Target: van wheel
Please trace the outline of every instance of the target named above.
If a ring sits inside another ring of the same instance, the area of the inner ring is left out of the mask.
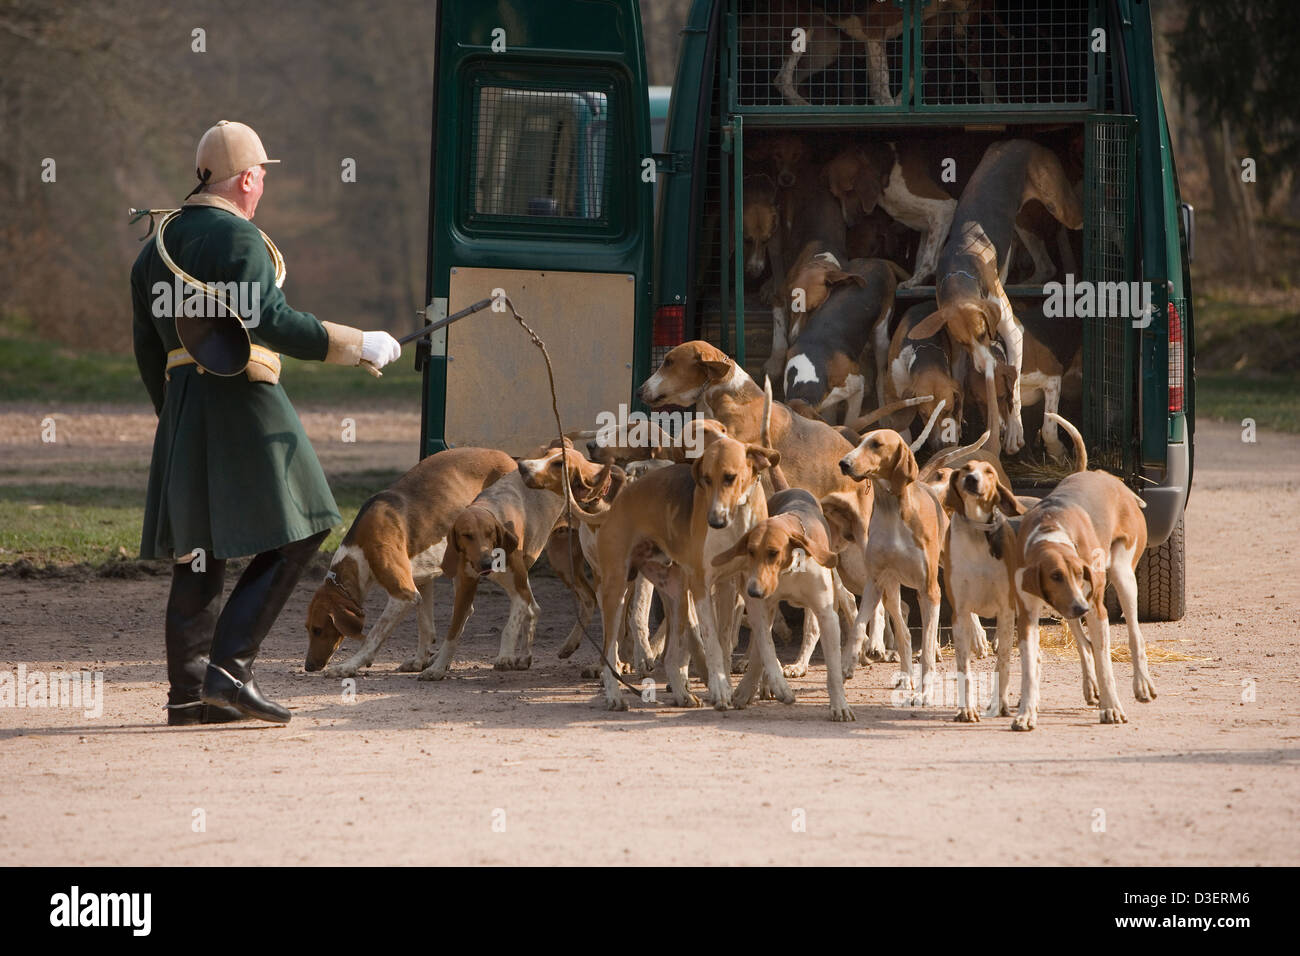
[[[1140,621],[1169,622],[1181,620],[1186,613],[1185,592],[1185,552],[1184,519],[1181,515],[1169,538],[1160,546],[1145,552],[1136,569],[1138,589],[1138,612]]]

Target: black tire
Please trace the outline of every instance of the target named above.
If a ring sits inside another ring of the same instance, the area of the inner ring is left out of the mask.
[[[1185,552],[1184,519],[1182,514],[1169,538],[1160,547],[1146,550],[1136,569],[1138,592],[1138,615],[1141,622],[1169,622],[1181,620],[1186,612],[1185,589]]]

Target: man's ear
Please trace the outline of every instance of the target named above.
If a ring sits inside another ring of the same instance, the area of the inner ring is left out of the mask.
[[[961,469],[954,469],[950,474],[942,504],[945,510],[953,514],[960,514],[964,511],[961,497],[958,488],[958,480],[961,474]]]
[[[953,316],[952,310],[944,308],[936,311],[921,321],[907,333],[907,338],[913,340],[931,338],[944,328]]]
[[[1025,514],[1027,510],[1011,490],[999,480],[997,487],[1001,511],[1010,516],[1016,516]]]

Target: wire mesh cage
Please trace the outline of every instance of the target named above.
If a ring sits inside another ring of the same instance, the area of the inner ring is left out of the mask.
[[[1100,58],[1090,55],[1091,31],[1097,22],[1097,0],[732,0],[735,57],[733,65],[733,109],[770,111],[836,107],[923,110],[928,108],[1005,109],[1082,108],[1092,105],[1092,70],[1100,68]]]
[[[1089,105],[1090,31],[1094,3],[1089,0],[948,0],[931,3],[917,11],[920,40],[920,100],[922,106],[1041,107],[1080,107]]]
[[[1135,133],[1135,119],[1128,115],[1090,121],[1087,128],[1085,151],[1084,275],[1097,289],[1096,304],[1100,306],[1103,296],[1102,282],[1127,285],[1133,274],[1133,244]],[[1089,387],[1086,393],[1085,416],[1091,453],[1100,467],[1122,468],[1130,454],[1132,393],[1131,311],[1095,307],[1084,319],[1084,371]]]
[[[904,70],[904,11],[900,0],[870,3],[859,0],[750,0],[746,3],[733,0],[736,16],[735,106],[740,107],[814,107],[864,105],[897,106]]]
[[[474,169],[469,213],[473,217],[550,218],[604,222],[608,219],[606,198],[607,164],[611,155],[607,92],[576,89],[527,89],[485,84],[477,89],[471,141]]]

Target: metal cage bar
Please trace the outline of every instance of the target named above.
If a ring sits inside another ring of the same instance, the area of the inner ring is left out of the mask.
[[[932,111],[1000,113],[1100,109],[1102,57],[1091,55],[1092,32],[1100,20],[1097,0],[746,0],[729,0],[727,25],[732,83],[728,111],[751,114],[820,113],[907,113]]]
[[[1086,125],[1085,148],[1083,278],[1093,283],[1100,301],[1102,283],[1128,283],[1134,278],[1134,234],[1136,162],[1136,120],[1135,116],[1104,115],[1091,117]],[[1083,318],[1084,366],[1084,418],[1091,456],[1097,466],[1113,471],[1130,471],[1134,465],[1134,335],[1132,316],[1124,314],[1098,315],[1106,309],[1094,308],[1090,316]]]

